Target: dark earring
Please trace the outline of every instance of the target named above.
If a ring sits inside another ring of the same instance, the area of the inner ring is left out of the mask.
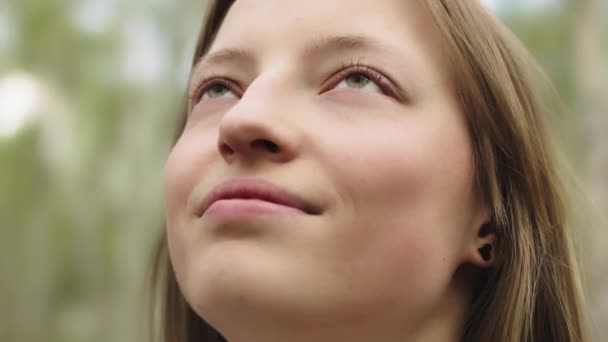
[[[478,249],[478,250],[482,257],[485,262],[486,260],[486,262],[491,260],[491,257],[492,245],[488,244],[485,244],[484,246]]]
[[[490,224],[486,223],[487,224],[482,225],[478,233],[478,236],[482,238],[487,236],[490,234],[490,230],[491,230]]]

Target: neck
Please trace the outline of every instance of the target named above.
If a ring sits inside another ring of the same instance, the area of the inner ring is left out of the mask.
[[[379,341],[396,342],[459,342],[465,317],[469,307],[467,302],[456,296],[446,295],[433,312],[419,322],[409,323],[390,317],[373,317],[365,315],[360,318],[349,321],[330,322],[329,320],[322,321],[318,320],[291,322],[275,319],[262,319],[258,317],[254,320],[249,320],[250,324],[240,326],[238,331],[229,331],[234,334],[225,335],[229,342],[281,342],[285,341],[296,342],[333,342],[338,341],[361,342]],[[239,323],[245,321],[238,319]]]
[[[229,342],[281,342],[285,341],[296,342],[331,342],[338,341],[361,342],[379,341],[396,342],[458,342],[469,310],[472,297],[471,288],[475,278],[475,271],[465,266],[460,268],[454,276],[450,285],[446,291],[429,310],[427,314],[412,322],[402,318],[408,314],[398,314],[388,309],[382,309],[358,315],[350,314],[348,318],[324,317],[315,316],[302,319],[287,319],[283,316],[271,314],[267,315],[262,314],[258,311],[253,317],[241,311],[241,317],[233,317],[233,322],[239,322],[238,330],[223,331]]]

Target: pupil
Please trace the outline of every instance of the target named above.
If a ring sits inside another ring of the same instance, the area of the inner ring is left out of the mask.
[[[222,95],[224,93],[224,89],[223,86],[219,85],[215,85],[211,90],[212,95]]]
[[[353,75],[350,77],[350,81],[351,85],[358,87],[362,87],[366,85],[367,83],[367,79],[364,75],[356,74],[358,75]]]

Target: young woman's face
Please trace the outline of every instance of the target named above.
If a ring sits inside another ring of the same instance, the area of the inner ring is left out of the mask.
[[[187,124],[167,163],[164,182],[170,255],[181,289],[194,310],[229,337],[264,329],[277,332],[307,324],[308,331],[343,329],[354,332],[363,327],[374,334],[419,329],[439,315],[449,316],[457,305],[455,272],[463,263],[474,262],[476,230],[488,217],[476,196],[472,153],[467,129],[437,30],[418,0],[334,0],[330,1],[238,0],[230,9],[209,51],[194,70],[190,87],[192,94]],[[314,210],[306,212],[242,201],[225,201],[201,215],[204,199],[219,183],[237,178],[264,179],[304,200]],[[244,213],[238,217],[231,210],[237,208]]]

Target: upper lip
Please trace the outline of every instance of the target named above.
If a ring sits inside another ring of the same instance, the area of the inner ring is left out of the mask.
[[[230,179],[221,183],[213,188],[205,197],[199,210],[199,216],[202,216],[207,209],[216,201],[224,199],[258,199],[287,206],[299,209],[308,214],[312,215],[316,215],[320,214],[320,210],[309,202],[294,194],[268,181],[259,178],[253,179],[239,178],[241,179]]]

